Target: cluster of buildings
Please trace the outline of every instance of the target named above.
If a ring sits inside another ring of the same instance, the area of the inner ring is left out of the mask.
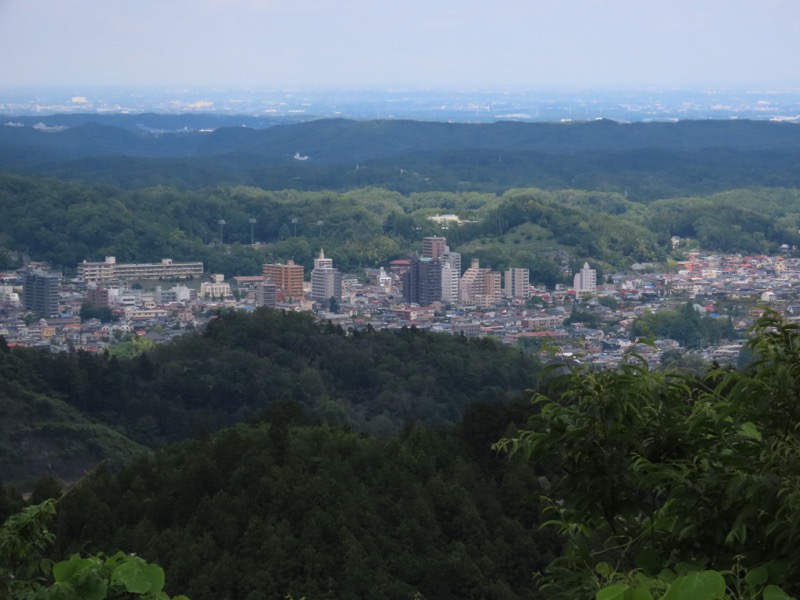
[[[436,302],[452,306],[473,306],[479,308],[489,308],[508,298],[527,300],[537,290],[530,284],[530,271],[525,268],[511,268],[502,273],[480,266],[479,259],[473,258],[468,268],[462,273],[461,254],[449,250],[445,237],[433,236],[423,238],[422,254],[405,261],[394,261],[392,267],[402,273],[402,295],[406,302],[423,306]],[[575,277],[575,288],[581,297],[593,295],[596,290],[596,271],[585,264],[583,269]]]
[[[679,308],[691,300],[698,311],[715,318],[731,318],[735,329],[743,335],[766,305],[784,314],[788,320],[800,319],[800,260],[784,256],[704,255],[696,251],[663,272],[655,265],[635,265],[631,272],[612,275],[606,283],[598,282],[596,272],[587,262],[574,276],[572,288],[562,284],[551,290],[531,285],[528,269],[512,268],[502,273],[483,267],[476,258],[462,272],[461,255],[450,250],[444,237],[425,237],[420,255],[390,263],[386,268],[370,269],[361,277],[342,274],[321,249],[309,277],[293,261],[263,265],[262,274],[232,278],[203,274],[202,263],[178,263],[168,259],[152,264],[121,264],[109,256],[102,262],[78,264],[76,278],[68,281],[41,264],[31,264],[21,271],[0,278],[0,334],[11,344],[47,346],[52,349],[78,348],[99,351],[131,336],[144,336],[158,342],[203,325],[216,309],[224,306],[246,310],[267,306],[298,311],[313,311],[347,329],[413,327],[471,337],[486,336],[534,350],[557,346],[559,351],[603,367],[614,367],[633,345],[629,326],[644,313]],[[715,347],[702,349],[701,357],[708,360],[736,360],[742,340],[727,340]],[[673,340],[658,340],[655,347],[637,347],[637,352],[656,365],[666,350],[686,351]],[[81,306],[108,310],[117,320],[80,319]],[[134,281],[157,280],[154,288],[144,289]]]

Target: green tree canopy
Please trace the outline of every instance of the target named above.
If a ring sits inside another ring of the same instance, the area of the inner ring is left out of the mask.
[[[552,564],[543,582],[551,597],[588,598],[610,585],[617,594],[643,586],[649,595],[667,582],[659,573],[668,568],[674,578],[693,569],[729,573],[728,586],[736,587],[739,566],[755,574],[740,583],[754,594],[768,585],[781,585],[792,594],[798,591],[798,572],[794,552],[800,538],[800,493],[800,410],[800,328],[782,322],[776,313],[767,313],[758,323],[748,344],[757,358],[742,371],[713,369],[700,378],[668,372],[650,372],[645,362],[633,357],[618,370],[598,373],[575,371],[554,383],[550,394],[536,396],[536,411],[525,430],[499,442],[498,447],[525,458],[548,481],[550,512],[566,543],[566,552]],[[626,578],[637,571],[645,577],[637,583]],[[596,597],[616,597],[607,591]]]

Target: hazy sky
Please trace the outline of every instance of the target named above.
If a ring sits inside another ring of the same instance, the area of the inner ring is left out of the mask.
[[[605,87],[747,85],[800,86],[800,0],[219,0],[0,0],[0,86],[36,84],[190,85],[337,86],[601,86]]]

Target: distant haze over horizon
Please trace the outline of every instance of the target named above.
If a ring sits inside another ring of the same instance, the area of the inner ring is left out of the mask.
[[[565,87],[648,88],[799,87],[800,71],[793,64],[800,51],[800,4],[795,0],[475,0],[406,0],[400,3],[368,0],[143,0],[0,0],[0,82],[6,86],[37,85],[85,86],[93,82],[116,86],[233,86],[327,88],[409,86],[472,89],[479,86],[542,88]]]
[[[630,121],[704,119],[746,119],[800,122],[800,88],[692,88],[642,89],[485,87],[467,88],[295,88],[147,86],[77,86],[32,86],[0,87],[0,116],[19,116],[70,114],[134,114],[138,113],[240,115],[280,119],[293,122],[321,118],[378,119],[406,119],[471,122],[518,121],[579,121],[605,118],[625,122]]]

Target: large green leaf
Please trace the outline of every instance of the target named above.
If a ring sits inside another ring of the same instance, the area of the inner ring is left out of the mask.
[[[163,588],[164,582],[164,573],[162,569],[156,565],[149,564],[137,557],[131,557],[128,561],[118,566],[114,571],[112,577],[112,582],[121,584],[125,587],[126,591],[133,593],[149,593],[156,594]]]
[[[691,572],[676,579],[672,584],[662,600],[718,600],[724,597],[726,587],[723,576],[719,573],[715,571],[702,571],[700,572]]]
[[[743,423],[740,429],[740,434],[743,436],[754,440],[761,441],[762,436],[756,425],[749,421],[744,423]]]
[[[782,589],[777,586],[773,585],[769,585],[764,589],[763,596],[763,600],[794,600],[794,598],[786,594]]]
[[[75,574],[84,569],[89,568],[92,564],[92,560],[82,558],[76,553],[71,556],[68,560],[57,563],[53,565],[53,576],[56,582],[64,582],[72,578]]]
[[[751,586],[756,587],[763,585],[769,580],[769,568],[765,565],[761,566],[750,570],[745,577],[746,583]]]
[[[600,590],[596,594],[596,600],[625,600],[626,594],[631,588],[625,584],[615,584]]]

